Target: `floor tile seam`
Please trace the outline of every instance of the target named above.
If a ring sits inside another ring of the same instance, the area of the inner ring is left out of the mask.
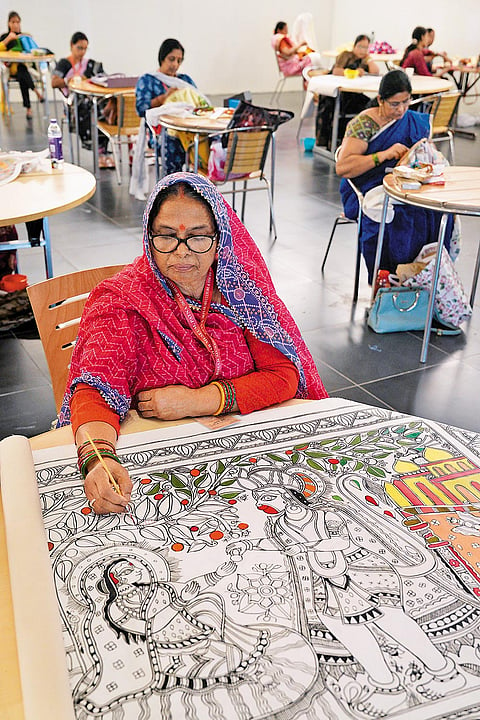
[[[343,373],[338,370],[333,366],[323,360],[321,360],[322,365],[326,366],[326,367],[334,372],[349,383],[348,387],[358,387],[358,383],[357,383],[352,379]]]
[[[19,390],[15,390],[4,392],[0,389],[0,398],[7,398],[14,395],[19,395],[32,392],[33,391],[48,388],[52,390],[51,382],[45,383],[47,384],[34,385],[24,389]]]
[[[416,373],[423,372],[427,369],[434,368],[439,366],[443,363],[433,363],[431,364],[427,364],[423,367],[403,371],[389,375],[385,376],[381,376],[377,378],[359,383],[357,384],[362,388],[366,385],[373,384],[373,383],[391,380],[395,378],[399,378],[403,376],[410,375]]]

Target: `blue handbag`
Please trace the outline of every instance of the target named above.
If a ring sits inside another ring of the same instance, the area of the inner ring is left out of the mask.
[[[385,333],[405,331],[423,330],[425,326],[429,299],[429,290],[417,288],[391,287],[378,289],[374,302],[369,312],[368,321],[369,327],[378,333]]]

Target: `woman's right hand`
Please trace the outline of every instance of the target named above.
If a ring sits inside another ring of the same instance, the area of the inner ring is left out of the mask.
[[[89,466],[89,470],[85,479],[84,487],[86,496],[92,509],[98,514],[104,514],[113,512],[117,513],[121,513],[125,512],[131,496],[132,488],[132,482],[127,471],[122,465],[107,457],[102,458],[120,488],[121,494],[118,494],[114,489],[105,470],[99,461],[93,460]]]
[[[403,156],[408,150],[406,146],[401,143],[396,143],[381,153],[382,157],[382,162],[386,160],[393,159],[397,160]]]

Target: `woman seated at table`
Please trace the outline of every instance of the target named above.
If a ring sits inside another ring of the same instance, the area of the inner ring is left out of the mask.
[[[171,99],[174,93],[180,89],[197,88],[190,75],[178,72],[184,59],[184,48],[178,40],[169,37],[161,44],[158,55],[159,68],[157,72],[144,74],[139,79],[136,86],[136,108],[139,115],[143,118],[148,109],[162,106]],[[178,137],[167,134],[165,139],[164,158],[165,166],[164,171],[168,174],[181,171],[185,162],[185,149]]]
[[[279,21],[275,26],[271,42],[272,46],[276,53],[279,69],[284,76],[292,76],[301,75],[304,68],[308,68],[317,69],[322,67],[321,57],[318,52],[314,52],[304,41],[296,44],[288,34],[288,27],[287,23],[283,21]]]
[[[6,63],[9,69],[9,75],[18,81],[22,95],[23,107],[26,108],[26,115],[27,119],[32,119],[32,113],[29,92],[32,89],[40,102],[44,101],[43,94],[36,88],[32,77],[27,67],[24,63],[14,62],[16,63]],[[21,32],[21,19],[19,15],[16,11],[11,11],[8,16],[8,31],[0,36],[0,49],[11,51],[23,52],[24,50],[21,42],[21,38],[29,34]]]
[[[78,31],[73,34],[70,41],[71,54],[67,57],[59,59],[52,74],[51,84],[53,88],[58,88],[67,98],[69,94],[68,84],[73,78],[88,79],[104,72],[102,63],[86,57],[88,46],[88,37],[82,32]],[[83,146],[89,148],[91,144],[91,100],[84,96],[80,96],[77,104],[79,133]],[[104,134],[98,132],[99,168],[114,168],[114,161],[107,154],[108,139]],[[99,103],[100,113],[107,102]]]
[[[114,277],[101,283],[89,296],[82,317],[59,424],[72,422],[87,494],[97,512],[124,511],[132,487],[127,473],[114,454],[119,424],[131,405],[143,416],[169,420],[234,412],[247,413],[296,397],[324,399],[327,395],[311,357],[289,312],[277,296],[263,258],[241,221],[209,180],[192,172],[166,175],[155,187],[145,208],[143,224],[143,254]],[[91,456],[86,432],[93,438],[123,493],[114,494],[103,467]]]
[[[431,76],[433,75],[440,76],[449,71],[446,67],[439,68],[432,73],[431,64],[434,55],[429,49],[429,45],[433,42],[434,32],[430,29],[428,30],[421,26],[416,26],[412,33],[412,42],[405,50],[400,64],[402,68],[413,68],[416,75]]]
[[[451,60],[448,55],[445,51],[437,51],[432,48],[432,46],[435,41],[435,30],[432,28],[427,28],[427,33],[426,46],[423,51],[427,65],[428,69],[432,72],[432,64],[435,57],[441,57],[444,64],[451,64]]]
[[[331,71],[332,75],[341,76],[346,75],[345,70],[352,70],[357,72],[360,77],[366,73],[375,74],[379,73],[378,65],[370,59],[368,52],[370,43],[369,36],[360,33],[355,39],[352,50],[345,50],[338,55]],[[316,124],[316,139],[317,145],[330,147],[330,143],[335,102],[334,98],[321,96],[318,102]],[[353,93],[342,93],[341,99],[338,138],[340,142],[344,135],[348,117],[356,114],[365,109],[369,102],[369,98],[361,93],[351,92]]]
[[[337,174],[353,180],[355,185],[364,197],[364,212],[361,223],[360,238],[361,249],[368,269],[368,282],[372,285],[381,209],[383,203],[382,192],[374,203],[375,196],[382,184],[386,169],[393,167],[409,148],[422,138],[428,138],[430,133],[430,119],[428,115],[408,110],[411,97],[411,86],[408,76],[401,70],[393,70],[382,77],[377,98],[371,106],[349,122],[337,159],[336,170]],[[412,262],[426,243],[437,242],[441,213],[405,205],[390,205],[393,218],[387,218],[380,267],[394,273],[397,265]],[[346,217],[357,220],[359,209],[357,194],[344,178],[339,186]],[[449,249],[452,224],[450,217],[445,244]],[[366,210],[368,204],[373,210]]]

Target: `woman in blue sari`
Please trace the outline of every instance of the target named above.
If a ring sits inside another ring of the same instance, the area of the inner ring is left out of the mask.
[[[394,166],[407,150],[419,140],[430,136],[430,121],[428,115],[408,110],[411,97],[411,86],[408,76],[402,70],[393,70],[382,78],[377,98],[371,106],[358,115],[349,123],[338,155],[336,168],[337,174],[342,176],[340,191],[346,217],[353,219],[358,217],[359,208],[357,195],[345,178],[352,179],[363,196],[372,191],[367,200],[374,197],[374,188],[381,187],[386,169]],[[412,262],[425,244],[437,241],[441,213],[405,205],[391,205],[393,217],[387,217],[380,267],[394,273],[397,265]],[[376,211],[365,209],[361,219],[360,238],[361,249],[368,269],[368,280],[371,285],[379,230],[379,209],[383,201],[379,196]],[[449,249],[453,220],[449,218],[444,246]],[[376,203],[366,202],[367,207]]]

